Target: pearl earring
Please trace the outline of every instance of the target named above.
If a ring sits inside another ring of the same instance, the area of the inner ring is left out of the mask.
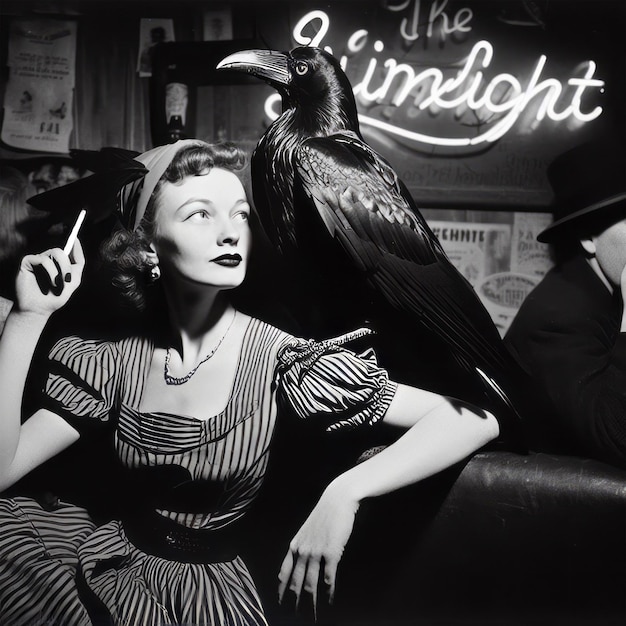
[[[150,277],[152,281],[152,282],[156,282],[160,277],[161,275],[161,271],[158,265],[156,264],[151,267],[150,272]]]

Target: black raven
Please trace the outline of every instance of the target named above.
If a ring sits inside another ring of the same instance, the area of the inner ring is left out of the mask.
[[[253,199],[265,231],[294,276],[292,288],[299,286],[300,319],[305,331],[314,335],[351,328],[369,321],[379,337],[377,351],[382,362],[398,380],[431,389],[478,404],[500,416],[517,414],[515,402],[518,369],[507,351],[492,320],[472,287],[453,265],[417,208],[408,190],[390,165],[362,139],[352,87],[337,59],[325,51],[311,47],[298,47],[288,53],[268,50],[244,50],[224,58],[216,67],[247,72],[269,83],[282,97],[283,112],[262,135],[253,153],[251,165]]]

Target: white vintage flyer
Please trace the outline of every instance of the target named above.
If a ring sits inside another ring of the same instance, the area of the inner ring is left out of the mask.
[[[428,221],[453,264],[472,285],[494,321],[501,335],[505,334],[522,302],[551,266],[547,246],[536,242],[536,235],[550,222],[549,214],[514,213],[513,224],[445,221]]]
[[[72,111],[75,80],[76,22],[68,20],[40,19],[30,20],[16,19],[11,22],[8,52],[9,79],[4,97],[4,114],[1,138],[6,145],[24,150],[63,153],[69,152],[69,140],[73,127],[73,116]]]
[[[536,237],[543,230],[550,225],[553,219],[551,213],[532,213],[516,212],[514,217],[512,247],[511,270],[523,274],[538,277],[543,277],[553,264],[550,254],[548,245],[537,241]]]

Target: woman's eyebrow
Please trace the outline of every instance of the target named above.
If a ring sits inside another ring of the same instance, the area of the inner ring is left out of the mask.
[[[186,207],[187,205],[195,203],[202,203],[207,205],[211,205],[214,203],[210,199],[202,197],[197,198],[193,197],[188,199],[183,203],[177,207],[176,212],[177,212]]]

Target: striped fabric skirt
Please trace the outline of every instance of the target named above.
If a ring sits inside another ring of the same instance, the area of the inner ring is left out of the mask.
[[[92,623],[85,607],[78,594],[76,579],[78,564],[78,548],[96,529],[84,508],[62,503],[52,511],[45,510],[34,500],[24,497],[17,497],[12,499],[0,499],[0,623],[4,626],[84,626]]]
[[[45,510],[28,497],[0,501],[0,625],[5,626],[80,626],[94,624],[85,606],[94,606],[93,598],[97,598],[98,614],[104,610],[112,624],[123,626],[162,626],[174,624],[193,626],[267,626],[256,588],[243,561],[238,557],[231,561],[205,564],[170,561],[142,552],[128,541],[119,522],[110,522],[96,529],[83,508],[64,504],[52,511]]]

